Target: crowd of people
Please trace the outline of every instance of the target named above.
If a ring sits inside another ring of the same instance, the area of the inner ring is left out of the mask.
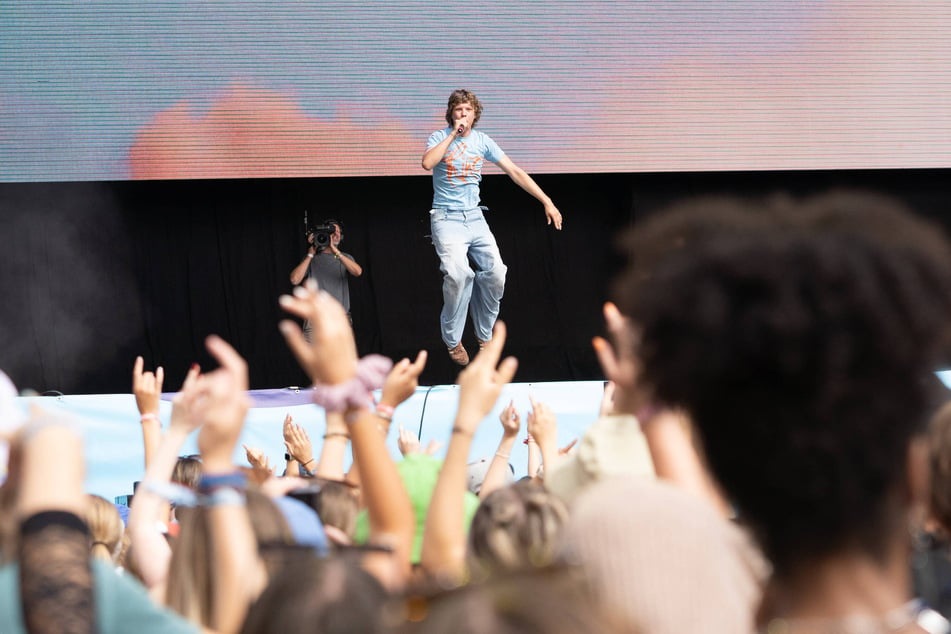
[[[8,477],[0,492],[0,632],[434,632],[575,634],[583,632],[772,634],[949,633],[951,496],[951,399],[934,375],[951,345],[951,245],[937,228],[889,199],[869,194],[836,192],[808,198],[708,199],[687,202],[636,225],[622,241],[628,260],[604,309],[606,335],[592,341],[607,380],[601,413],[574,446],[557,447],[557,413],[538,401],[524,414],[509,403],[497,422],[486,420],[517,369],[517,359],[503,356],[507,332],[501,321],[459,375],[459,401],[442,460],[400,425],[400,405],[415,392],[427,355],[394,363],[376,355],[359,360],[347,310],[311,279],[278,301],[290,317],[309,321],[308,338],[293,318],[279,323],[287,344],[313,383],[313,401],[326,412],[326,430],[318,443],[288,416],[281,430],[288,451],[283,470],[246,446],[247,465],[233,464],[248,404],[248,364],[228,343],[212,334],[205,343],[218,368],[191,367],[173,401],[171,417],[163,429],[157,410],[166,376],[135,361],[132,383],[146,450],[145,472],[125,520],[114,503],[84,495],[82,435],[69,422],[45,411],[18,412],[11,385],[0,386],[0,434],[9,447]],[[472,462],[471,441],[479,425],[498,425],[499,449],[490,459]],[[529,476],[515,480],[509,462],[513,444],[529,443]],[[197,429],[200,456],[179,457],[184,438]],[[403,459],[391,457],[384,441],[398,432]]]

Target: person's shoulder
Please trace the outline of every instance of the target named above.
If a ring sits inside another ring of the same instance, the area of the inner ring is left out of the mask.
[[[449,133],[449,128],[447,127],[434,131],[429,137],[429,144],[436,144],[447,137]]]
[[[94,578],[95,594],[97,602],[97,616],[102,632],[114,632],[125,631],[131,624],[135,624],[136,631],[148,634],[190,634],[198,631],[195,626],[167,608],[156,605],[151,599],[144,588],[128,575],[119,574],[110,564],[94,559],[91,563]]]

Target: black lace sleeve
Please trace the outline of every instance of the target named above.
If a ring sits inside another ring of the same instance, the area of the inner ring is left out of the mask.
[[[92,572],[89,555],[88,530],[82,520],[74,514],[56,511],[38,513],[24,520],[20,528],[19,555],[19,577],[25,630],[32,634],[94,634],[96,630]]]

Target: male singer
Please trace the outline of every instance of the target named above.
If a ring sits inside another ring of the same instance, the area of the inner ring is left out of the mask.
[[[543,204],[547,222],[558,230],[562,229],[562,216],[551,200],[527,173],[516,165],[487,134],[474,130],[484,109],[475,94],[467,90],[456,90],[449,97],[445,118],[449,126],[430,135],[422,161],[423,169],[433,171],[434,198],[430,212],[433,243],[441,262],[444,303],[440,319],[442,337],[454,362],[463,366],[468,364],[469,356],[461,341],[467,313],[470,309],[480,349],[490,340],[502,297],[507,267],[503,264],[496,241],[484,218],[485,207],[480,206],[480,185],[483,160],[487,159],[500,167],[513,181]],[[470,256],[478,269],[475,273],[469,265]]]

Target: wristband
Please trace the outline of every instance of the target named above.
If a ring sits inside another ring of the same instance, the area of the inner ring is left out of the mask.
[[[328,412],[343,412],[349,409],[359,409],[372,405],[372,391],[381,388],[387,374],[392,366],[392,360],[380,355],[368,355],[358,362],[356,376],[346,382],[334,385],[327,385],[317,384],[313,389],[313,402]]]
[[[205,495],[200,498],[201,505],[206,507],[229,506],[243,506],[247,500],[244,491],[233,488],[218,488],[212,493]]]
[[[198,491],[203,494],[210,493],[220,488],[228,488],[244,490],[247,486],[247,475],[240,471],[230,473],[213,475],[203,475],[199,483]]]
[[[157,414],[153,413],[146,413],[141,415],[140,422],[154,421],[158,422],[159,418]]]
[[[147,479],[140,484],[144,491],[148,492],[160,497],[176,506],[196,506],[199,501],[197,494],[191,489],[180,484],[164,481],[155,481]]]
[[[336,437],[341,437],[346,439],[350,438],[349,434],[341,432],[328,432],[323,435],[323,439],[326,439]]]
[[[458,426],[454,426],[451,431],[452,434],[460,434],[472,437],[473,434],[467,430],[463,428]]]
[[[312,259],[314,256],[314,254],[310,253],[308,253],[307,252],[306,257]]]
[[[392,421],[393,416],[395,409],[393,406],[382,404],[377,404],[376,409],[376,415],[388,421]]]

